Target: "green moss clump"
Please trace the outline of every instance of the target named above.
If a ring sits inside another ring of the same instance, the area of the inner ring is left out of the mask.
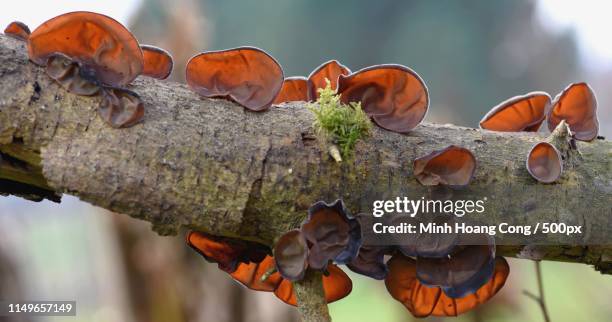
[[[366,113],[362,110],[360,103],[351,102],[350,104],[344,104],[340,101],[340,97],[332,88],[328,79],[326,88],[318,90],[320,96],[316,104],[309,104],[308,109],[315,114],[315,118],[314,127],[318,134],[323,136],[333,144],[337,145],[343,158],[349,157],[352,153],[357,141],[364,138],[369,135],[372,125],[370,120]]]

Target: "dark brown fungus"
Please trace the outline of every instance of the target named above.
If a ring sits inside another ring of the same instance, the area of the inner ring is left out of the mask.
[[[301,231],[296,229],[286,233],[279,238],[275,246],[273,253],[278,271],[285,278],[291,281],[301,280],[303,278],[307,268],[308,248],[306,241]]]
[[[137,40],[125,27],[115,20],[107,16],[95,13],[82,11],[68,13],[58,16],[47,21],[34,30],[28,40],[28,51],[30,59],[35,63],[42,66],[46,65],[48,58],[53,55],[59,53],[66,55],[86,69],[93,71],[98,79],[103,85],[114,86],[126,86],[142,72],[143,66],[143,55]]]
[[[141,121],[144,116],[144,107],[139,95],[132,91],[125,89],[118,88],[104,87],[102,92],[103,94],[103,99],[98,109],[98,113],[101,118],[113,128],[124,128],[132,126]]]
[[[469,184],[474,174],[476,167],[476,160],[473,154],[465,148],[452,145],[440,150],[435,151],[425,156],[416,159],[413,164],[414,168],[414,174],[420,183],[427,186],[432,186],[440,184],[452,187],[462,187]]]
[[[545,118],[546,112],[551,102],[550,96],[544,92],[533,92],[520,96],[516,96],[509,99],[492,108],[483,118],[480,122],[480,127],[488,130],[510,132],[518,132],[522,131],[531,132],[537,132]]]
[[[350,69],[335,60],[331,60],[320,65],[312,71],[308,78],[307,85],[308,88],[307,93],[309,101],[316,101],[319,96],[318,90],[326,87],[329,80],[331,89],[335,91],[338,86],[338,79],[340,75],[348,75],[351,73]]]
[[[450,233],[441,234],[421,233],[416,236],[416,241],[412,244],[401,244],[396,247],[406,256],[417,257],[415,256],[433,258],[446,258],[457,246],[459,242],[459,235],[454,231]],[[449,225],[454,226],[457,218],[453,215],[449,216],[438,214],[432,219],[428,219],[426,220],[440,226]]]
[[[527,157],[526,166],[529,173],[533,178],[543,183],[551,183],[557,180],[561,175],[563,168],[562,159],[558,150],[551,144],[547,142],[539,142],[530,151]]]
[[[278,104],[286,102],[299,101],[308,101],[307,92],[307,81],[305,77],[297,76],[285,78],[281,89],[274,101],[273,104]]]
[[[392,250],[392,247],[386,246],[361,246],[357,256],[349,263],[345,265],[354,272],[379,280],[382,280],[387,276],[388,270],[383,257]]]
[[[90,96],[99,93],[100,88],[94,76],[88,75],[84,69],[80,67],[78,63],[74,62],[68,57],[62,54],[55,54],[48,58],[46,66],[46,74],[56,81],[69,92],[78,95]]]
[[[409,132],[421,122],[426,114],[429,104],[428,90],[422,79],[413,70],[401,65],[378,65],[363,69],[347,76],[339,75],[338,86],[338,91],[341,95],[342,103],[360,102],[363,109],[373,120],[376,124],[385,129],[396,132],[403,133]]]
[[[268,108],[276,97],[282,86],[284,77],[282,69],[275,59],[261,49],[250,47],[239,47],[239,48],[201,53],[191,58],[187,64],[186,77],[188,85],[197,93],[206,97],[228,97],[251,111],[262,111]]]
[[[29,27],[25,24],[21,22],[17,21],[13,21],[5,28],[4,33],[6,35],[19,40],[27,41],[31,33]]]
[[[141,49],[143,53],[143,62],[144,64],[142,74],[150,77],[163,80],[169,77],[173,69],[173,58],[168,52],[161,48],[155,46],[147,45],[141,45]]]
[[[317,270],[325,269],[329,262],[333,261],[339,264],[345,264],[351,261],[356,257],[362,242],[361,229],[359,222],[355,219],[345,207],[343,201],[339,199],[331,204],[320,201],[314,204],[309,208],[308,217],[302,225],[301,229],[309,245],[308,263],[310,268]]]
[[[404,305],[415,317],[440,316],[456,316],[469,311],[488,301],[491,298],[503,287],[509,274],[509,267],[506,261],[503,257],[499,257],[495,260],[494,271],[488,282],[472,293],[460,298],[453,298],[449,296],[439,287],[428,287],[421,283],[417,277],[416,270],[417,265],[415,260],[397,253],[387,263],[389,269],[389,273],[385,280],[386,287],[392,297]]]
[[[599,126],[596,110],[597,110],[597,101],[594,93],[590,86],[586,83],[575,83],[570,85],[554,98],[552,109],[548,112],[548,129],[552,132],[562,120],[566,120],[575,139],[583,141],[591,141],[597,137]]]
[[[491,236],[483,234],[466,234],[461,236],[462,245],[457,246],[448,256],[437,258],[417,257],[416,275],[420,282],[429,286],[440,286],[447,295],[453,298],[458,298],[473,293],[488,281],[493,273],[495,254],[495,244],[494,240]]]

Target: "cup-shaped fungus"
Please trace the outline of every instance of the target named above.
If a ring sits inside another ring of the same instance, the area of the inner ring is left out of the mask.
[[[575,139],[583,141],[590,141],[597,137],[599,124],[596,112],[597,108],[597,101],[594,93],[590,86],[586,83],[576,83],[571,84],[555,97],[552,108],[549,112],[547,121],[549,130],[553,131],[562,120],[566,120]]]
[[[27,41],[31,33],[29,27],[25,24],[21,22],[17,21],[13,21],[5,28],[4,33],[6,35],[19,40]]]
[[[283,84],[273,103],[274,104],[278,104],[286,102],[299,101],[308,101],[307,90],[307,78],[300,76],[296,76],[294,77],[289,77],[284,79]]]
[[[273,252],[277,269],[283,277],[291,281],[301,280],[303,278],[307,268],[308,248],[306,241],[301,231],[297,229],[288,232],[281,236],[277,242]]]
[[[239,48],[217,51],[205,52],[192,57],[189,61],[186,68],[186,79],[189,86],[197,93],[205,97],[228,97],[248,109],[254,111],[262,111],[268,108],[276,97],[282,86],[284,78],[282,68],[274,58],[261,49],[250,47],[239,47]]]
[[[530,175],[535,179],[543,183],[551,183],[557,180],[561,175],[563,169],[562,160],[560,153],[555,147],[555,146],[547,142],[540,142],[532,147],[527,157],[526,163],[526,167]]]
[[[415,260],[396,253],[387,263],[389,269],[389,273],[385,280],[386,287],[392,297],[402,303],[415,317],[440,316],[455,316],[469,311],[484,303],[494,296],[503,286],[509,274],[509,267],[506,261],[503,257],[499,257],[495,260],[494,271],[489,281],[472,293],[460,298],[454,298],[450,297],[439,287],[429,287],[421,283],[417,277],[416,268],[417,265]]]
[[[144,115],[144,106],[138,94],[132,91],[125,89],[108,87],[104,87],[102,92],[103,94],[103,99],[101,104],[98,108],[98,115],[108,124],[114,128],[124,128],[132,126],[141,121]]]
[[[358,255],[350,262],[346,264],[348,268],[357,273],[379,280],[383,280],[387,276],[388,270],[384,260],[384,256],[392,251],[392,247],[386,246],[362,246],[359,250]]]
[[[113,86],[126,86],[142,72],[143,66],[143,55],[137,40],[125,27],[115,20],[104,15],[90,12],[72,12],[58,16],[47,21],[33,31],[28,40],[28,48],[29,58],[35,63],[42,66],[46,65],[48,58],[55,54],[60,53],[69,57],[83,68],[94,72],[98,81],[104,85]]]
[[[143,65],[144,63],[142,74],[150,77],[162,80],[168,78],[172,71],[173,67],[173,58],[168,52],[161,48],[155,46],[147,45],[141,45],[141,49],[143,53]]]
[[[544,92],[532,92],[527,94],[513,97],[499,104],[491,109],[483,118],[479,123],[481,128],[494,131],[515,132],[525,131],[528,132],[537,132],[545,118],[547,110],[551,102],[550,96]]]
[[[460,187],[467,186],[470,182],[474,174],[476,167],[476,160],[473,154],[465,148],[452,145],[440,150],[435,151],[425,156],[416,159],[413,164],[414,168],[414,174],[419,182],[425,186],[444,185],[451,187]]]
[[[359,222],[350,213],[346,208],[342,200],[338,199],[334,203],[330,204],[320,201],[314,204],[309,208],[308,217],[302,224],[301,229],[309,245],[308,263],[311,268],[317,270],[325,269],[329,262],[333,261],[339,264],[345,264],[351,261],[356,257],[362,242],[361,228]]]
[[[396,132],[403,133],[409,132],[419,124],[425,116],[429,105],[428,91],[424,82],[417,73],[402,65],[378,65],[363,69],[347,76],[339,75],[338,86],[338,91],[341,95],[342,103],[360,102],[363,109],[373,120],[376,124],[385,129]]]
[[[465,244],[456,247],[448,256],[437,258],[417,257],[416,272],[417,277],[421,283],[430,286],[437,286],[441,287],[445,294],[452,298],[459,298],[476,291],[489,280],[493,273],[495,254],[495,246],[494,239],[488,235],[462,235],[461,238]]]
[[[283,277],[277,270],[277,264],[273,256],[269,255],[269,250],[261,244],[223,237],[215,236],[205,233],[192,231],[187,234],[187,244],[204,257],[207,261],[218,264],[219,269],[225,271],[235,280],[250,289],[258,291],[274,292],[277,297],[286,303],[294,306],[298,305],[291,281]],[[327,304],[343,298],[352,291],[352,280],[337,266],[332,264],[327,267],[328,274],[323,276],[323,285]]]
[[[48,58],[46,66],[46,73],[53,79],[69,92],[78,95],[90,96],[99,93],[100,88],[95,77],[86,74],[84,69],[80,68],[79,64],[63,54],[55,54]]]
[[[335,60],[331,60],[322,64],[313,70],[309,76],[307,84],[308,88],[307,92],[309,101],[316,101],[319,96],[318,90],[326,87],[329,80],[331,89],[335,91],[338,87],[338,79],[340,75],[348,75],[351,73],[350,69]]]
[[[186,236],[186,244],[203,256],[209,262],[217,263],[219,268],[228,273],[232,273],[236,271],[240,263],[262,262],[266,257],[268,252],[265,246],[255,243],[217,236],[212,235],[202,232],[190,231]]]

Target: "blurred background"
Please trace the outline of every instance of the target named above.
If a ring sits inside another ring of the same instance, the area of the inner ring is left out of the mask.
[[[288,76],[306,75],[325,60],[338,59],[354,71],[373,64],[398,63],[411,67],[424,78],[430,90],[431,106],[426,121],[449,123],[473,127],[491,107],[510,97],[536,90],[546,91],[554,96],[571,82],[586,81],[595,89],[599,103],[600,134],[609,137],[612,133],[612,91],[608,91],[612,78],[611,3],[604,1],[523,1],[507,0],[485,1],[375,1],[189,0],[23,1],[6,2],[0,12],[0,26],[6,26],[11,20],[21,20],[33,29],[49,18],[68,11],[81,10],[95,11],[112,16],[130,28],[141,42],[162,47],[170,51],[176,60],[173,81],[183,82],[185,62],[197,52],[249,45],[263,48],[277,58]],[[0,299],[77,300],[78,317],[37,318],[32,321],[144,322],[249,321],[297,321],[296,310],[283,304],[271,294],[245,290],[185,246],[182,236],[161,237],[152,232],[147,223],[92,207],[66,195],[60,205],[49,202],[35,203],[11,197],[0,197]],[[585,265],[544,262],[542,266],[548,307],[553,321],[612,321],[612,277],[601,275]],[[524,290],[537,291],[533,262],[510,259],[511,275],[504,289],[488,304],[453,321],[543,321],[537,304],[522,294]],[[383,283],[353,275],[354,289],[350,297],[329,306],[335,321],[412,321],[409,312],[389,296]]]

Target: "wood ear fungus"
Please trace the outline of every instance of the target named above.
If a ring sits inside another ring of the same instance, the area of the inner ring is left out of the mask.
[[[240,263],[262,262],[266,256],[268,251],[265,246],[256,243],[252,243],[223,237],[215,236],[204,232],[190,231],[186,236],[186,244],[205,258],[209,262],[218,264],[218,268],[228,273],[232,273],[236,271]]]
[[[346,266],[354,272],[379,280],[384,280],[387,275],[388,271],[386,264],[383,257],[393,249],[387,246],[362,246],[359,250],[358,255]]]
[[[468,185],[473,177],[476,167],[476,160],[473,154],[465,148],[452,145],[440,150],[435,151],[425,156],[416,159],[413,164],[414,168],[414,174],[420,183],[427,186],[432,186],[440,184],[452,187],[463,187]]]
[[[343,103],[360,102],[363,109],[378,126],[391,131],[401,133],[407,133],[416,127],[425,117],[429,104],[428,90],[424,82],[417,73],[402,65],[378,65],[363,69],[347,76],[340,75],[338,82],[338,92]]]
[[[174,65],[172,56],[168,52],[161,48],[155,46],[147,45],[141,45],[141,49],[143,53],[143,69],[142,73],[143,75],[162,80],[169,77],[173,69],[173,65]]]
[[[284,78],[282,68],[274,58],[261,49],[250,47],[240,47],[233,49],[207,52],[196,55],[189,60],[186,70],[186,77],[188,85],[197,93],[205,97],[228,97],[248,109],[254,111],[262,111],[268,108],[276,97],[282,86]]]
[[[308,264],[307,260],[308,256],[308,246],[304,237],[301,231],[297,229],[288,232],[281,236],[277,242],[273,252],[277,268],[280,274],[285,278],[291,281],[295,281],[300,280],[304,277]]]
[[[6,35],[19,40],[26,41],[27,41],[31,33],[29,27],[25,24],[21,22],[17,21],[13,21],[5,28],[4,33]]]
[[[492,108],[483,118],[479,124],[481,128],[494,131],[515,132],[525,131],[528,132],[537,132],[545,118],[546,112],[550,105],[551,99],[547,93],[541,92],[532,92],[525,95],[513,97]]]
[[[143,55],[137,40],[125,27],[115,20],[107,16],[91,12],[80,12],[67,13],[48,20],[33,31],[28,40],[28,51],[30,59],[35,63],[42,66],[46,65],[48,58],[53,55],[60,53],[65,55],[85,68],[95,71],[96,77],[103,85],[114,86],[126,86],[142,72],[143,66]]]
[[[495,259],[493,272],[488,281],[474,292],[459,298],[453,298],[449,296],[439,287],[428,287],[422,284],[417,277],[416,270],[417,264],[415,260],[396,253],[387,263],[389,269],[389,273],[385,280],[385,284],[392,297],[404,305],[415,317],[440,316],[456,316],[469,311],[488,301],[491,298],[503,287],[509,274],[509,267],[506,261],[502,256]]]
[[[590,141],[596,138],[598,133],[599,124],[596,112],[597,110],[597,99],[591,87],[586,83],[575,83],[570,85],[554,98],[552,109],[548,112],[548,127],[551,133],[562,120],[566,121],[575,139],[583,141]]]
[[[46,70],[47,75],[53,79],[69,92],[77,95],[90,96],[97,94],[100,90],[100,86],[94,76],[88,75],[86,70],[82,68],[78,63],[74,62],[68,57],[62,54],[54,54],[47,59]]]
[[[562,158],[559,151],[555,147],[555,146],[547,142],[540,142],[533,146],[527,157],[526,163],[526,167],[530,175],[535,179],[543,183],[551,183],[559,179],[563,170]]]
[[[345,264],[351,261],[356,257],[362,242],[361,229],[359,222],[354,218],[346,208],[342,200],[338,199],[334,203],[330,204],[321,201],[314,204],[309,208],[308,217],[302,225],[301,230],[310,246],[308,258],[309,267],[316,270],[320,270],[325,269],[330,261],[340,264]]]
[[[466,237],[470,239],[469,244],[465,243],[456,247],[448,256],[437,258],[417,257],[416,275],[420,282],[426,285],[441,287],[444,293],[452,298],[459,298],[475,292],[489,280],[493,273],[495,254],[495,243],[493,238],[488,235],[462,235],[461,238],[465,241]]]
[[[144,106],[139,95],[132,91],[126,89],[118,88],[104,87],[102,93],[103,99],[101,104],[98,108],[98,115],[108,124],[114,128],[124,128],[132,126],[141,121],[144,115]]]
[[[298,101],[308,101],[307,88],[307,80],[305,77],[297,76],[295,77],[291,77],[285,78],[281,89],[274,101],[273,104],[278,104],[287,102]]]
[[[307,93],[309,101],[316,101],[319,97],[318,89],[326,88],[328,80],[330,83],[331,89],[335,91],[338,87],[338,79],[340,75],[348,75],[351,73],[350,69],[335,60],[331,60],[322,64],[313,70],[309,76],[307,83],[308,89]]]

